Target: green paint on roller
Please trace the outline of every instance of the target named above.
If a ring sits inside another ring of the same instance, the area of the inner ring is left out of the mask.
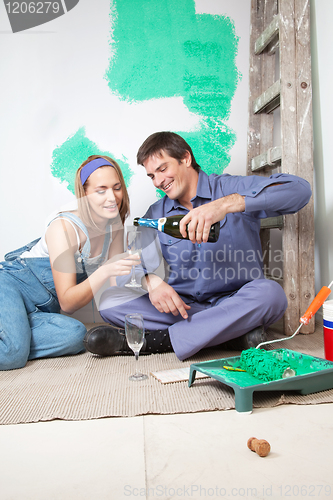
[[[236,140],[235,132],[225,124],[230,114],[231,104],[240,76],[235,63],[238,47],[238,40],[233,23],[228,17],[208,14],[195,14],[195,0],[160,0],[157,5],[155,0],[113,0],[111,11],[113,23],[112,55],[105,76],[111,91],[121,99],[130,102],[136,102],[154,99],[181,96],[190,112],[200,116],[200,125],[196,130],[189,132],[176,131],[190,143],[198,162],[208,174],[215,172],[221,173],[230,161],[230,151]]]
[[[85,161],[89,156],[94,155],[108,156],[116,160],[120,166],[126,183],[128,186],[132,173],[125,158],[121,159],[117,159],[110,151],[103,151],[92,141],[85,136],[85,128],[81,126],[75,134],[71,136],[60,146],[53,150],[51,170],[53,176],[66,184],[68,189],[74,194],[74,183],[76,171],[83,161]]]
[[[291,375],[292,370],[289,362],[285,360],[274,357],[269,351],[265,351],[261,349],[251,348],[242,352],[240,358],[240,366],[255,377],[267,382],[281,379]],[[294,371],[293,375],[295,375]]]

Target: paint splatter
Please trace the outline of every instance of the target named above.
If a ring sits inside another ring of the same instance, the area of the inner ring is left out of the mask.
[[[126,160],[126,158],[118,159],[110,152],[100,150],[97,145],[86,137],[85,132],[85,128],[81,126],[75,134],[71,136],[60,146],[53,150],[51,170],[53,176],[66,184],[68,190],[74,194],[74,181],[77,168],[91,155],[99,154],[103,156],[108,156],[116,160],[121,168],[126,183],[128,186],[132,173]]]
[[[121,99],[131,102],[175,96],[182,96],[185,104],[191,112],[200,116],[200,127],[192,132],[178,132],[190,143],[198,162],[207,173],[223,171],[230,161],[229,151],[236,141],[235,132],[225,124],[230,114],[231,104],[240,76],[235,63],[238,47],[238,40],[233,23],[228,17],[206,14],[196,14],[194,0],[159,0],[157,8],[156,0],[114,0],[111,8],[114,22],[113,29],[112,55],[105,77],[111,91]]]

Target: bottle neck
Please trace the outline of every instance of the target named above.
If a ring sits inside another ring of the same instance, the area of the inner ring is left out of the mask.
[[[135,225],[138,225],[144,227],[152,228],[162,232],[164,232],[164,227],[167,220],[166,216],[161,218],[157,219],[155,219],[139,218],[134,221]]]
[[[152,228],[157,230],[158,228],[158,219],[150,219],[144,218],[140,218],[138,219],[137,220],[137,225],[144,227],[147,227]]]

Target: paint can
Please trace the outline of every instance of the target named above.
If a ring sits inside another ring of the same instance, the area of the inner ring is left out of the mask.
[[[330,300],[323,303],[323,326],[324,342],[325,358],[328,360],[333,361],[333,300]]]

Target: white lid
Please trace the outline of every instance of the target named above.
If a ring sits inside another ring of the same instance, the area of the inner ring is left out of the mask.
[[[333,312],[333,300],[326,300],[323,304],[323,310],[332,310]]]

